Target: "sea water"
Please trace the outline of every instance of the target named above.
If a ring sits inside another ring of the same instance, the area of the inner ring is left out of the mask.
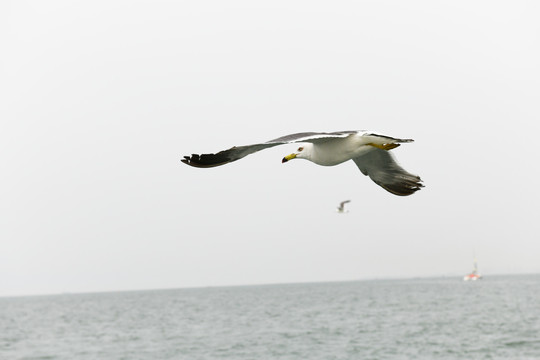
[[[540,359],[540,275],[494,276],[475,282],[464,282],[459,278],[362,281],[185,289],[0,298],[0,359],[228,359]]]

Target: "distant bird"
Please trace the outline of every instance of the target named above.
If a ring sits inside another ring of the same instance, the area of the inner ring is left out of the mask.
[[[206,168],[218,166],[233,162],[258,151],[280,145],[292,143],[304,143],[293,153],[284,157],[281,161],[284,163],[295,158],[310,160],[316,164],[324,166],[333,166],[352,159],[363,174],[368,176],[377,184],[393,194],[403,196],[410,195],[423,187],[422,181],[419,176],[411,174],[398,165],[389,150],[396,148],[402,143],[414,142],[412,139],[400,139],[365,131],[340,131],[338,132],[324,133],[310,132],[291,134],[267,142],[243,146],[235,146],[227,150],[221,151],[215,154],[194,154],[185,157],[181,161],[190,166]]]
[[[343,200],[337,208],[337,212],[340,213],[346,213],[349,211],[345,209],[345,204],[351,202],[351,200],[345,200],[344,202]]]

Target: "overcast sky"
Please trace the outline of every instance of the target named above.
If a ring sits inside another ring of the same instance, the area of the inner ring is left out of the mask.
[[[484,275],[540,271],[540,159],[537,145],[540,123],[540,3],[533,1],[238,1],[51,1],[6,1],[0,5],[1,76],[0,81],[0,295],[11,295],[403,277],[454,276],[458,279],[471,270],[474,253]],[[352,130],[366,129],[416,141],[392,150],[404,168],[423,177],[426,187],[410,197],[396,197],[374,184],[350,162],[334,167],[323,167],[297,159],[282,165],[281,159],[298,146],[278,146],[225,166],[209,169],[192,168],[179,162],[182,156],[260,142],[295,132]],[[344,199],[351,199],[349,214],[336,214],[335,207]]]

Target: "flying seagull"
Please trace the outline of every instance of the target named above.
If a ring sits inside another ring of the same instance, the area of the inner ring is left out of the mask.
[[[297,143],[302,143],[296,152],[286,156],[282,159],[283,163],[296,158],[309,160],[319,165],[326,166],[333,166],[352,159],[364,175],[368,176],[377,184],[393,194],[403,196],[411,195],[422,187],[422,181],[419,176],[411,174],[398,165],[390,151],[404,143],[414,142],[412,139],[401,139],[366,131],[341,131],[327,133],[323,132],[307,132],[288,135],[262,143],[242,146],[235,146],[229,149],[213,154],[194,154],[185,157],[181,161],[190,166],[205,168],[218,166],[230,163],[261,150],[284,144]]]
[[[352,200],[345,200],[344,202],[343,200],[337,208],[337,212],[340,213],[346,213],[349,211],[345,209],[345,204],[350,202]]]

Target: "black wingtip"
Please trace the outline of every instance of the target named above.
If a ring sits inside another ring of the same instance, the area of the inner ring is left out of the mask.
[[[377,184],[389,192],[395,195],[400,196],[407,196],[411,195],[425,187],[420,177],[412,175],[410,177],[400,182],[396,182],[386,183],[377,182]]]
[[[184,159],[181,159],[181,162],[193,167],[204,168],[209,168],[218,166],[226,164],[231,161],[226,157],[220,158],[215,155],[217,154],[193,154],[190,156],[184,156]]]
[[[199,157],[199,155],[197,154],[193,154],[190,156],[184,156],[182,160],[180,161],[190,166],[192,166],[196,167],[196,161]]]

